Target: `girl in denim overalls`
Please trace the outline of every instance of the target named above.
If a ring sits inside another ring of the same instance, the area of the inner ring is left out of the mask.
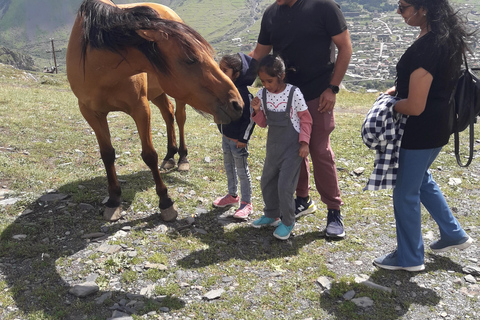
[[[312,119],[302,94],[298,88],[284,82],[285,74],[285,65],[281,57],[269,55],[260,61],[258,75],[264,87],[251,102],[253,110],[252,119],[261,127],[269,126],[266,148],[266,156],[261,181],[261,186],[264,203],[264,215],[251,224],[257,228],[267,226],[277,226],[273,234],[276,238],[284,240],[288,239],[295,224],[295,206],[294,195],[298,180],[302,161],[308,154]]]

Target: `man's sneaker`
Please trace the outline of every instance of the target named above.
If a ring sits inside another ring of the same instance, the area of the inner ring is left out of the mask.
[[[454,248],[462,250],[467,248],[473,243],[473,239],[467,235],[459,240],[455,241],[445,241],[441,239],[437,240],[430,244],[430,248],[435,252],[444,252]]]
[[[217,198],[213,203],[214,206],[217,207],[221,208],[235,204],[237,204],[239,201],[239,197],[238,195],[234,197],[232,195],[228,194],[226,196]]]
[[[394,251],[381,257],[377,258],[373,261],[374,265],[381,268],[389,270],[402,270],[414,272],[423,271],[425,268],[424,264],[419,265],[415,266],[400,266],[397,261],[397,250]]]
[[[261,216],[261,217],[253,222],[252,221],[252,226],[256,228],[266,227],[267,226],[272,226],[274,227],[278,226],[281,222],[280,218],[269,218],[264,215]]]
[[[233,217],[239,219],[247,219],[250,214],[252,213],[253,209],[253,207],[251,203],[249,203],[242,201],[240,206],[238,210],[237,209],[233,216]]]
[[[306,198],[297,196],[295,200],[295,217],[297,218],[309,213],[313,213],[317,209],[313,200],[311,200],[310,196],[304,197]]]
[[[273,234],[274,236],[275,237],[282,240],[285,240],[289,238],[292,231],[294,227],[295,223],[294,222],[291,226],[287,226],[280,222]]]
[[[340,210],[330,209],[328,210],[327,219],[327,226],[325,232],[325,233],[327,237],[336,238],[344,238],[345,236],[344,228],[343,219],[341,215]]]

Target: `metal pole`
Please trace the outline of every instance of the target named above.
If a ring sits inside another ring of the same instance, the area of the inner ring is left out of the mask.
[[[54,46],[54,40],[53,38],[49,39],[51,40],[52,50],[54,62],[55,68],[55,73],[58,74],[58,70],[56,60],[56,58]]]

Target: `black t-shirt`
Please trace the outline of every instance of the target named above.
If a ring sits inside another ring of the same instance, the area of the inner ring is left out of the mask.
[[[449,58],[450,54],[447,46],[441,46],[436,43],[434,34],[429,32],[411,45],[402,56],[397,65],[397,74],[396,85],[397,95],[401,98],[408,98],[410,74],[418,68],[423,68],[433,76],[433,80],[428,95],[425,110],[418,116],[409,116],[406,124],[401,147],[407,149],[427,149],[441,147],[448,143],[451,131],[451,126],[452,106],[449,102],[456,80],[446,72],[448,64],[451,63]]]
[[[278,54],[284,59],[287,69],[286,81],[300,88],[306,101],[317,98],[328,86],[334,66],[330,59],[331,37],[339,34],[347,29],[346,22],[338,4],[331,0],[299,0],[291,7],[284,5],[280,6],[275,3],[268,7],[263,15],[258,42],[263,45],[273,45],[273,54]]]

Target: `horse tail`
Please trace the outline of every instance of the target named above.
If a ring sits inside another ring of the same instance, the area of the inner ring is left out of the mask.
[[[155,43],[150,42],[138,35],[136,31],[144,29],[161,30],[173,39],[176,39],[186,55],[186,59],[195,60],[201,59],[204,54],[213,55],[213,50],[206,40],[192,28],[180,22],[162,19],[155,10],[147,6],[137,6],[123,9],[97,0],[84,0],[77,15],[83,22],[82,55],[84,64],[88,46],[97,49],[105,49],[116,53],[122,56],[122,51],[129,47],[134,47],[141,51],[150,62],[159,71],[163,73],[169,73],[169,68],[165,57]]]

